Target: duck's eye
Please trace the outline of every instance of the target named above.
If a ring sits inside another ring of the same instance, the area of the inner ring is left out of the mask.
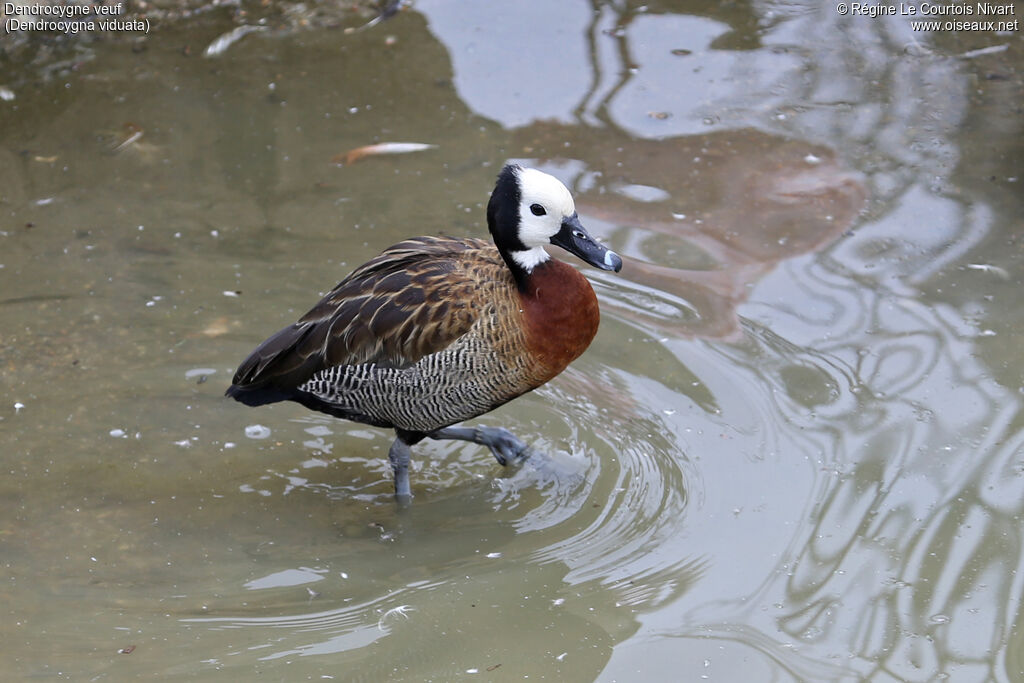
[[[546,214],[546,210],[539,204],[535,203],[530,206],[531,212],[536,216],[542,216]]]

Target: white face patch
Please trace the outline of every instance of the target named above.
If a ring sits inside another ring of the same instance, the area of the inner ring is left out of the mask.
[[[513,260],[529,274],[535,267],[551,258],[543,247],[538,246],[536,247],[522,251],[513,251],[509,253]]]
[[[575,213],[574,201],[568,189],[555,177],[532,168],[523,168],[517,172],[521,199],[519,209],[520,224],[518,236],[523,245],[528,248],[530,252],[517,252],[517,254],[533,253],[532,258],[536,259],[541,252],[547,257],[541,245],[549,244],[551,237],[559,232],[562,221]]]

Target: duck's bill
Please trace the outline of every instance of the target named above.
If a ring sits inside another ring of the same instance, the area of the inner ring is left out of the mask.
[[[622,264],[621,258],[614,252],[608,249],[596,241],[583,226],[579,219],[578,214],[574,214],[563,220],[560,231],[550,238],[551,243],[564,249],[580,258],[587,263],[603,270],[620,271]]]

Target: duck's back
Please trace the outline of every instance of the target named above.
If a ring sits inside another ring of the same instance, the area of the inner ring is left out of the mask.
[[[266,340],[240,366],[228,395],[251,405],[291,399],[317,410],[360,422],[426,433],[486,412],[546,382],[583,351],[596,331],[597,305],[591,287],[579,273],[561,262],[552,261],[541,291],[520,292],[496,247],[482,240],[428,237],[411,239],[389,248],[344,279],[299,321]],[[575,311],[573,321],[557,314],[569,310]]]

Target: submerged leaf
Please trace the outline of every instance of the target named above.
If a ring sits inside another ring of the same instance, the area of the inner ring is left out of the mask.
[[[242,25],[220,36],[208,45],[204,52],[204,57],[213,57],[218,56],[227,50],[230,46],[250,33],[265,30],[265,27],[260,26]]]
[[[385,142],[352,149],[347,152],[336,155],[331,158],[331,163],[342,165],[349,165],[366,156],[393,154],[403,154],[433,149],[438,146],[432,144],[405,142]]]
[[[131,122],[127,122],[122,125],[123,135],[119,140],[111,144],[110,151],[115,154],[119,153],[130,147],[141,139],[144,134],[144,129],[137,124]]]

